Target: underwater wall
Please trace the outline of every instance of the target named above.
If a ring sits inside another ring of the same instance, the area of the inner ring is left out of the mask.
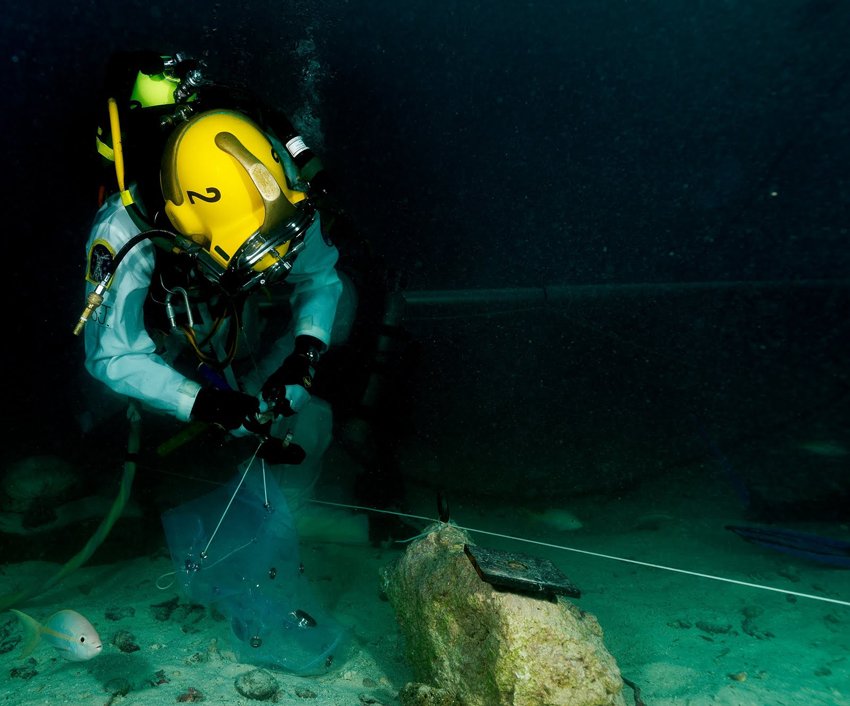
[[[338,185],[337,199],[372,246],[416,290],[585,284],[838,279],[848,271],[847,229],[850,194],[841,166],[849,162],[846,117],[850,102],[850,69],[843,43],[850,27],[848,6],[832,0],[682,3],[574,2],[251,2],[238,7],[214,2],[56,4],[43,1],[9,5],[0,20],[3,55],[4,211],[7,215],[13,285],[26,296],[12,323],[18,341],[38,341],[38,353],[5,352],[31,387],[14,401],[13,430],[34,434],[32,420],[80,365],[79,350],[65,345],[65,333],[79,312],[85,236],[95,209],[92,155],[94,103],[106,57],[118,48],[158,47],[204,54],[215,75],[250,86],[287,110],[322,154]],[[847,333],[841,326],[842,291],[786,291],[779,295],[619,298],[576,312],[516,312],[466,320],[467,310],[440,311],[441,320],[411,323],[425,350],[418,377],[443,384],[420,385],[415,407],[419,437],[427,444],[441,433],[454,449],[496,448],[505,467],[545,453],[542,476],[572,467],[566,458],[617,485],[624,457],[640,458],[625,475],[658,470],[651,449],[675,448],[674,459],[693,457],[697,436],[674,442],[657,426],[699,406],[718,435],[735,439],[767,418],[778,422],[820,403],[843,359]],[[48,424],[72,428],[69,410],[56,402]],[[493,425],[469,430],[470,411],[484,408]]]

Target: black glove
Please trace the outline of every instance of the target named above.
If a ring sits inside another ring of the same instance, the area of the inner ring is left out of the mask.
[[[246,422],[255,421],[259,408],[259,399],[238,391],[222,390],[215,388],[202,388],[197,395],[191,413],[193,419],[205,422],[219,426],[226,430],[237,429]]]
[[[301,463],[306,456],[304,449],[300,446],[290,443],[284,446],[284,442],[278,439],[271,438],[262,444],[256,454],[258,457],[272,464],[285,464],[296,465]]]
[[[288,417],[300,410],[309,399],[309,395],[297,390],[298,386],[308,393],[311,389],[314,370],[313,365],[318,361],[322,344],[318,339],[304,335],[296,338],[294,352],[285,359],[281,367],[270,376],[262,388],[262,396],[277,413]]]

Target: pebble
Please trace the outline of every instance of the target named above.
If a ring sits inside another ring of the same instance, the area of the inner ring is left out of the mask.
[[[244,697],[254,700],[268,700],[277,692],[278,688],[277,680],[267,671],[260,669],[256,669],[243,674],[236,678],[235,683],[236,690]]]
[[[114,678],[107,682],[104,688],[105,691],[115,696],[126,696],[132,688],[129,681],[123,678]]]
[[[746,680],[747,674],[746,672],[738,672],[740,673],[728,674],[729,678],[735,681],[742,682]]]
[[[110,607],[105,612],[105,616],[108,620],[117,621],[129,617],[135,617],[135,608],[130,606],[126,607]]]
[[[420,683],[406,683],[399,693],[399,696],[402,706],[455,706],[456,702],[454,696],[447,691],[424,684]]]
[[[13,668],[10,672],[10,678],[19,678],[24,680],[28,680],[38,675],[38,671],[34,667],[38,664],[34,658],[30,658],[25,664],[24,666]]]
[[[360,694],[359,699],[361,703],[367,706],[386,706],[376,698],[370,695],[364,694]]]
[[[120,630],[113,635],[111,643],[124,653],[132,653],[140,650],[134,635],[128,631],[124,630]]]
[[[176,701],[179,702],[191,702],[191,703],[203,701],[203,697],[202,693],[193,687],[188,687],[188,691],[177,697]]]
[[[728,634],[733,630],[733,626],[728,624],[713,623],[705,621],[698,621],[695,626],[704,632],[712,635],[717,634]]]
[[[317,694],[311,690],[303,688],[296,688],[295,691],[296,696],[305,699],[317,699]]]

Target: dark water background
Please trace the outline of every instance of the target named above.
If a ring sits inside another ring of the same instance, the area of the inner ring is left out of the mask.
[[[245,83],[295,116],[337,180],[339,202],[411,290],[533,287],[574,284],[788,282],[781,286],[600,292],[565,305],[540,307],[409,307],[409,329],[423,346],[412,405],[411,475],[495,494],[562,495],[624,488],[649,475],[678,474],[701,458],[707,474],[717,472],[689,416],[694,411],[736,466],[766,488],[847,492],[849,457],[794,452],[800,444],[827,440],[850,448],[847,368],[850,165],[850,6],[837,0],[494,2],[423,1],[230,3],[40,2],[5,4],[1,17],[4,252],[12,273],[7,312],[4,463],[38,453],[73,454],[117,469],[116,443],[97,435],[80,436],[67,390],[80,369],[79,349],[67,346],[67,335],[82,305],[86,234],[96,208],[91,166],[95,101],[105,60],[115,49],[152,47],[206,55],[213,76]],[[799,285],[808,280],[845,280],[824,286]]]

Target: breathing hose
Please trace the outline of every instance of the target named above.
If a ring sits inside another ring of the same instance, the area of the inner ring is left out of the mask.
[[[47,591],[86,562],[103,542],[120,516],[129,498],[136,469],[136,461],[140,449],[141,427],[141,417],[135,405],[131,405],[128,414],[130,425],[130,432],[120,489],[108,513],[94,534],[82,549],[54,574],[43,583],[12,593],[0,596],[0,612],[5,611]]]

